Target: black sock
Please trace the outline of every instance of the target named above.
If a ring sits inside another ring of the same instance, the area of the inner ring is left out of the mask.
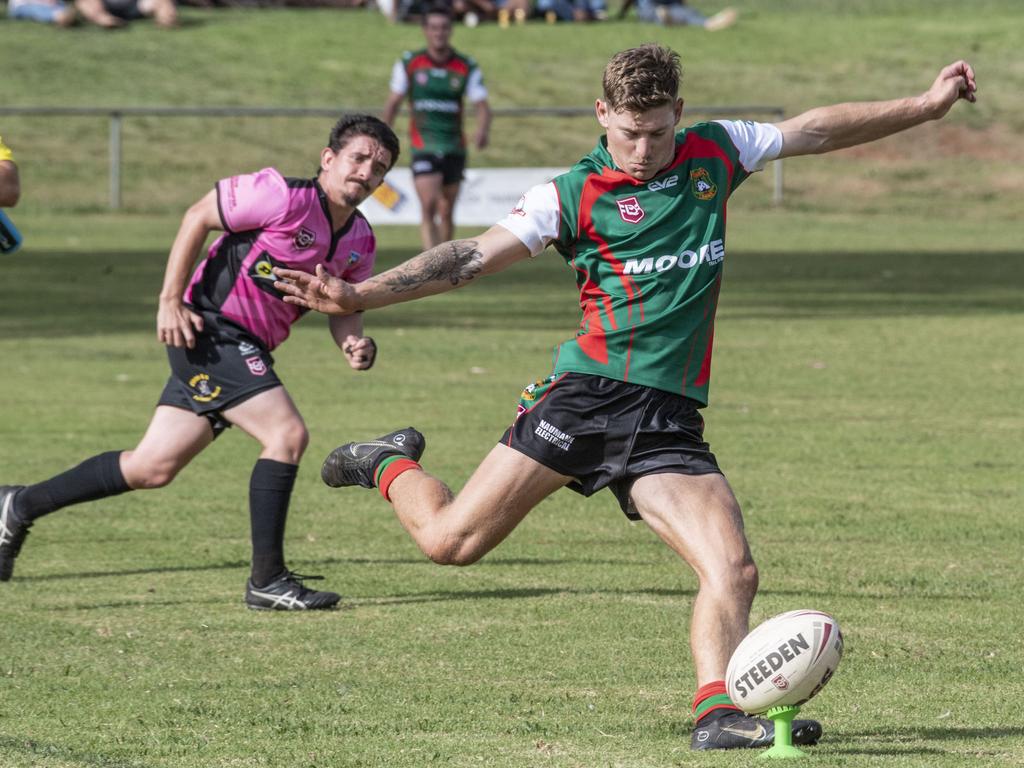
[[[84,461],[75,467],[46,481],[25,487],[17,494],[15,507],[19,516],[26,520],[31,521],[69,505],[110,497],[131,490],[122,474],[119,463],[121,451],[112,451],[97,455]]]
[[[299,466],[261,458],[255,463],[250,482],[250,507],[252,544],[253,550],[251,580],[256,587],[266,586],[285,569],[283,549],[286,520],[290,498]]]

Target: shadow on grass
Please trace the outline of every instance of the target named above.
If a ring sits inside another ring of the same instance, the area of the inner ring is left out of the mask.
[[[0,752],[9,755],[20,755],[33,757],[47,762],[58,760],[86,768],[146,768],[152,764],[133,759],[123,759],[90,752],[84,752],[62,745],[34,740],[0,735]]]
[[[251,563],[245,561],[231,561],[211,564],[190,564],[144,568],[47,574],[27,576],[16,576],[15,582],[40,583],[55,581],[179,573],[197,573],[207,571],[239,570],[248,569]],[[588,558],[568,559],[513,558],[486,560],[476,564],[473,568],[481,568],[510,565],[558,566],[567,565],[623,566],[652,565],[655,561],[617,560],[600,560]],[[397,558],[329,558],[302,561],[305,565],[297,565],[299,573],[311,567],[315,568],[339,565],[422,565],[436,567],[425,557]]]
[[[881,317],[927,315],[959,315],[1019,312],[1024,304],[1024,253],[876,253],[819,254],[737,253],[728,255],[721,310],[724,318],[760,318]],[[16,338],[136,332],[151,334],[167,254],[151,252],[104,254],[37,252],[17,263],[19,283],[33,289],[8,293],[0,310],[0,335]],[[571,336],[579,320],[578,295],[571,271],[554,252],[486,279],[485,286],[373,312],[374,327],[537,329],[563,330]],[[398,262],[411,253],[383,250],[379,262],[381,269]],[[672,275],[668,272],[639,277],[641,288]]]

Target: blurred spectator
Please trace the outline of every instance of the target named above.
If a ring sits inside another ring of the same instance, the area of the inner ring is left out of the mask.
[[[717,31],[733,25],[738,17],[738,12],[732,8],[726,8],[708,18],[682,0],[625,0],[619,13],[619,19],[624,18],[635,1],[638,18],[642,21],[668,26],[698,26],[710,31]]]
[[[16,205],[20,196],[20,182],[18,169],[13,160],[13,156],[9,148],[5,145],[0,136],[0,254],[9,254],[18,250],[22,241],[21,235],[13,223],[1,208]]]
[[[537,11],[542,14],[549,23],[553,23],[557,21],[602,21],[607,19],[607,8],[605,0],[537,0]]]
[[[8,0],[7,12],[10,19],[20,19],[52,24],[62,27],[71,26],[75,21],[75,11],[73,7],[67,5],[61,0]]]
[[[177,10],[174,0],[75,0],[75,7],[85,20],[105,28],[115,28],[120,27],[131,21],[151,17],[160,27],[172,27],[177,25]]]
[[[493,20],[497,18],[498,4],[492,0],[453,0],[451,5],[454,16],[464,22],[466,26],[475,27],[481,20]]]
[[[517,24],[523,24],[531,14],[531,0],[498,0],[499,7],[497,16],[500,27],[508,28],[513,20]]]
[[[17,166],[14,162],[12,152],[3,142],[0,136],[0,207],[11,207],[17,204],[20,194],[20,180]]]

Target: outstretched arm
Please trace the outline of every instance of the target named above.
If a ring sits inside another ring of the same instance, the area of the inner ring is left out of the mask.
[[[344,315],[429,296],[462,287],[478,276],[494,273],[530,256],[530,251],[516,236],[500,225],[495,225],[476,238],[445,242],[361,283],[351,284],[328,274],[319,265],[315,275],[295,270],[275,269],[278,280],[274,285],[285,294],[285,302],[332,315]]]
[[[783,136],[783,146],[780,157],[823,153],[868,142],[888,136],[927,121],[942,118],[957,100],[963,99],[970,102],[976,101],[976,87],[974,71],[966,61],[958,61],[944,68],[929,89],[921,95],[888,101],[849,103],[813,109],[777,124]]]

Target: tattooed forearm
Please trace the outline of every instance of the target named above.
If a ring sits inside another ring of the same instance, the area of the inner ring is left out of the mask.
[[[423,253],[389,273],[386,273],[380,277],[392,292],[399,293],[414,291],[427,284],[437,282],[447,282],[454,287],[471,280],[483,270],[482,255],[477,248],[477,240],[459,240],[441,244]]]

